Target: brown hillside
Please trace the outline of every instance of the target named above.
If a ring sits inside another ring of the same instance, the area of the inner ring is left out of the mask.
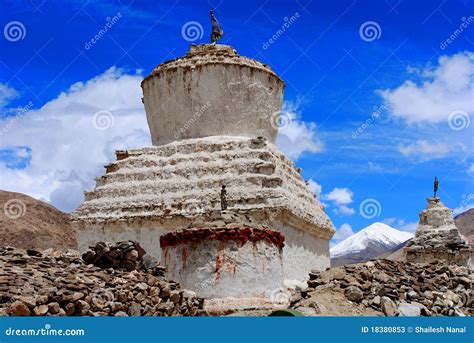
[[[460,214],[455,217],[455,223],[461,233],[462,234],[469,240],[471,244],[474,244],[474,208],[472,208]]]
[[[38,249],[42,250],[50,248],[54,248],[58,250],[64,250],[77,247],[75,235],[70,223],[69,215],[60,211],[54,207],[24,194],[4,191],[0,191],[0,246],[8,245],[26,249]]]

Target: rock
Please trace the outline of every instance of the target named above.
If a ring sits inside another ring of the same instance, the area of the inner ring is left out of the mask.
[[[90,306],[87,302],[82,300],[78,300],[75,304],[76,309],[76,313],[79,315],[84,316],[88,314],[90,307]]]
[[[306,306],[300,306],[295,309],[303,314],[303,315],[308,316],[316,316],[319,314],[317,310],[315,308]]]
[[[402,302],[401,302],[397,308],[397,312],[399,316],[420,316],[421,314],[421,310],[423,309],[427,309],[422,304],[415,302],[410,303]]]
[[[381,304],[381,300],[380,296],[376,295],[378,296],[376,296],[372,299],[371,304],[376,305],[374,306],[379,306]]]
[[[74,293],[69,297],[68,298],[69,301],[74,302],[75,302],[84,298],[84,294],[80,292],[76,292]]]
[[[451,301],[455,304],[457,304],[461,302],[461,297],[452,291],[448,289],[444,295],[444,296],[446,299]]]
[[[139,283],[138,282],[135,286],[135,290],[136,289],[144,291],[148,289],[149,288],[147,284],[142,282]]]
[[[47,304],[48,308],[48,312],[52,314],[56,314],[59,313],[61,308],[60,307],[59,303],[55,302],[54,302]]]
[[[182,295],[184,299],[191,299],[196,297],[196,292],[185,289],[184,290]]]
[[[145,256],[144,254],[142,261],[142,265],[145,270],[152,269],[159,266],[159,260],[151,256],[146,254]]]
[[[41,295],[36,298],[36,303],[39,305],[43,305],[47,303],[48,301],[48,296],[46,295]]]
[[[411,299],[418,299],[419,296],[418,295],[415,291],[411,291],[407,293],[408,298]]]
[[[455,316],[463,316],[461,317],[467,316],[464,313],[457,308],[455,308],[453,314]]]
[[[29,309],[36,307],[37,303],[35,298],[31,296],[23,296],[18,298],[18,300],[19,300],[28,306]]]
[[[341,269],[336,269],[334,273],[333,274],[332,279],[335,280],[343,280],[345,276],[345,274],[343,270]]]
[[[380,301],[382,312],[387,316],[395,316],[397,307],[396,306],[394,302],[389,298],[385,296],[383,296]]]
[[[94,246],[89,247],[89,250],[82,255],[82,259],[88,264],[92,264],[101,268],[113,268],[129,270],[136,270],[144,266],[142,258],[145,254],[145,252],[138,242],[132,241],[122,241],[115,244],[111,244],[106,242],[99,242]],[[147,259],[147,266],[149,266],[150,259]]]
[[[132,250],[128,252],[127,252],[125,256],[125,260],[132,261],[137,261],[139,257],[138,252],[136,250]]]
[[[69,303],[67,304],[66,304],[65,308],[65,312],[67,316],[72,316],[75,312],[75,305],[73,303]]]
[[[390,277],[385,273],[381,271],[378,272],[373,275],[373,277],[374,279],[381,282],[381,283],[386,284],[390,281]]]
[[[363,293],[360,289],[360,288],[353,286],[349,286],[351,287],[346,288],[344,292],[344,294],[348,300],[355,302],[361,302],[361,301],[363,298]]]
[[[30,315],[30,311],[28,307],[25,303],[22,302],[17,300],[18,301],[15,301],[9,306],[8,311],[9,315],[14,316],[28,316]]]
[[[42,305],[35,307],[33,310],[33,314],[36,316],[42,316],[46,315],[49,309],[47,305]]]
[[[128,313],[131,316],[141,316],[141,307],[137,302],[136,304],[135,302],[131,304],[129,308]]]
[[[170,295],[170,299],[174,304],[178,304],[180,302],[181,296],[181,295],[179,291],[172,290],[174,291],[171,291]]]
[[[161,290],[159,296],[162,298],[169,298],[171,293],[171,289],[170,289],[169,285],[165,285],[162,289],[160,286]]]
[[[375,267],[375,263],[371,261],[367,261],[365,264],[365,265],[367,268],[371,268]]]
[[[123,311],[120,311],[114,314],[116,315],[114,316],[119,317],[128,317],[128,314]]]
[[[324,284],[324,282],[320,279],[316,280],[308,280],[307,283],[308,287],[311,288],[315,288],[319,286]]]

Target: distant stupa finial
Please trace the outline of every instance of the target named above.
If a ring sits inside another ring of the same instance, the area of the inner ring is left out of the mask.
[[[439,182],[436,176],[435,175],[434,184],[434,198],[436,198],[436,195],[438,190]]]

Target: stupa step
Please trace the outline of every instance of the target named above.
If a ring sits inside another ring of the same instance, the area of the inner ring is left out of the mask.
[[[90,195],[90,200],[101,198],[114,197],[122,197],[127,198],[133,195],[148,195],[146,194],[161,196],[155,192],[161,188],[166,189],[166,193],[162,193],[163,197],[173,193],[179,193],[178,196],[185,195],[187,190],[194,189],[193,193],[204,191],[207,189],[213,190],[211,194],[216,194],[216,190],[220,189],[223,182],[219,180],[209,181],[186,181],[188,182],[178,181],[170,182],[165,180],[155,181],[129,181],[126,186],[118,188],[115,184],[98,187],[93,191],[87,193]],[[259,176],[261,177],[253,177],[249,180],[242,182],[235,186],[236,189],[234,194],[243,196],[247,192],[239,190],[243,187],[258,187],[262,188],[262,196],[265,196],[265,188],[276,188],[284,182],[282,178]],[[230,193],[235,182],[228,181],[227,185]],[[294,194],[299,195],[303,196],[303,194]],[[227,178],[222,180],[227,181]],[[266,194],[270,196],[272,194]]]

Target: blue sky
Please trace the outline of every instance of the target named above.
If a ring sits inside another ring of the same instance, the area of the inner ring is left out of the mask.
[[[270,65],[286,82],[285,107],[291,122],[279,141],[280,148],[292,157],[319,196],[339,232],[336,238],[341,239],[375,221],[384,221],[395,227],[411,231],[431,192],[434,175],[440,179],[440,195],[446,205],[458,211],[474,206],[474,162],[473,149],[474,6],[472,1],[308,1],[141,1],[135,0],[109,1],[1,0],[0,16],[3,35],[0,40],[0,188],[29,194],[47,201],[64,210],[72,210],[82,198],[82,190],[94,187],[93,178],[102,174],[102,165],[113,159],[113,149],[150,145],[138,82],[162,61],[184,55],[192,37],[182,35],[183,26],[196,21],[202,28],[202,37],[192,43],[208,42],[210,33],[208,10],[213,8],[226,33],[221,43],[231,45],[242,55],[258,59]],[[113,114],[113,122],[107,130],[90,128],[91,118],[100,111]],[[107,23],[111,23],[105,34],[90,42]],[[375,215],[366,212],[362,207],[375,203]],[[292,22],[281,32],[287,20]]]

